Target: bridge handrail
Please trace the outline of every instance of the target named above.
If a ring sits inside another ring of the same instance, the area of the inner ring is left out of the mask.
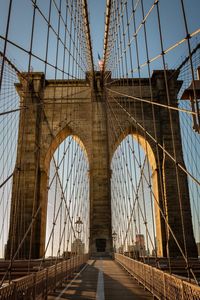
[[[32,300],[44,297],[51,291],[55,289],[62,281],[65,278],[70,275],[78,268],[83,264],[87,262],[88,258],[88,254],[81,255],[75,256],[67,260],[60,262],[55,265],[48,267],[37,272],[14,280],[11,283],[0,288],[0,299],[4,300],[8,299],[13,300],[29,299]]]
[[[128,270],[128,272],[140,282],[147,289],[156,297],[163,300],[164,299],[169,300],[173,299],[180,300],[188,299],[192,300],[196,300],[200,299],[200,288],[198,285],[190,283],[175,276],[164,272],[153,267],[125,256],[121,254],[115,254],[115,260]]]

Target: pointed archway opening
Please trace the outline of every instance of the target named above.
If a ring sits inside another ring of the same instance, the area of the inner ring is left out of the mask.
[[[123,139],[114,152],[111,163],[112,176],[111,179],[111,194],[112,216],[112,222],[113,242],[114,250],[121,253],[129,253],[129,255],[136,258],[141,257],[145,258],[151,256],[163,256],[163,241],[165,232],[162,232],[161,221],[158,185],[157,165],[154,153],[149,143],[141,136],[134,134],[129,134]]]
[[[83,144],[77,136],[70,135],[61,142],[53,154],[51,152],[51,158],[49,168],[48,191],[48,195],[46,220],[45,245],[44,256],[54,258],[68,258],[74,255],[86,253],[88,252],[89,234],[89,178],[88,174],[89,168],[89,164],[87,154]]]

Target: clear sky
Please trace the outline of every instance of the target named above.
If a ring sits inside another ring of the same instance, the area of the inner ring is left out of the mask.
[[[91,31],[92,43],[93,48],[94,64],[97,65],[98,59],[98,52],[102,57],[103,53],[103,49],[104,33],[105,26],[104,22],[105,18],[105,14],[106,0],[98,0],[100,1],[94,0],[88,0],[89,10],[89,16],[91,27],[90,26]]]
[[[180,4],[181,0],[160,0],[159,3],[162,30],[164,39],[164,47],[165,49],[179,41],[186,36]],[[31,1],[23,0],[13,0],[13,7],[11,15],[11,19],[9,33],[9,39],[28,50],[30,42],[30,37],[33,6]],[[98,63],[98,52],[102,57],[103,53],[104,25],[105,16],[106,0],[88,0],[89,14],[94,61],[96,66]],[[156,14],[155,8],[148,18],[146,23],[150,56],[153,57],[160,52],[160,47]],[[34,34],[33,49],[34,53],[43,58],[45,55],[46,34],[47,28],[44,21],[37,13],[35,25],[36,29]],[[200,27],[200,17],[199,19],[200,4],[200,0],[184,0],[189,32],[193,32]],[[28,55],[24,55],[23,52],[10,45],[8,47],[8,54],[16,63],[20,67],[26,70]],[[9,1],[5,0],[0,2],[0,35],[5,35]],[[186,49],[184,44],[166,56],[167,62],[171,65],[176,64],[181,55],[185,55]],[[55,39],[50,36],[50,46],[49,60],[53,63],[55,59]],[[49,1],[39,0],[36,2],[46,17],[48,14],[48,7]],[[138,38],[141,60],[141,64],[144,50],[144,41],[142,34]],[[43,64],[38,60],[33,59],[32,64],[34,69],[43,70]],[[145,15],[154,2],[153,0],[144,1]],[[136,24],[137,28],[141,22],[141,10],[139,7],[136,13]],[[53,9],[52,18],[52,24],[56,26],[57,18],[55,11]],[[152,64],[152,68],[159,68],[159,63]],[[3,40],[0,38],[0,50],[3,46]],[[130,8],[131,1],[128,1],[129,14],[131,13]]]
[[[181,11],[181,0],[160,0],[160,11],[162,30],[164,38],[164,48],[167,48],[180,40],[186,36],[184,27],[183,18]],[[91,28],[91,32],[93,51],[94,61],[97,65],[98,57],[98,52],[102,57],[103,53],[103,44],[104,34],[105,24],[104,26],[105,14],[106,0],[89,0],[88,2],[89,8],[89,12]],[[188,23],[189,32],[193,32],[200,27],[200,19],[199,15],[200,9],[200,0],[185,0],[184,2],[186,10],[186,15]],[[160,53],[160,48],[156,17],[154,11],[148,19],[147,23],[147,27],[148,41],[150,49],[150,56],[154,56]],[[185,45],[180,47],[171,54],[167,56],[167,60],[172,66],[179,62],[179,56],[185,55]],[[153,3],[154,1],[146,0],[148,1],[143,1],[146,9],[146,13]],[[137,26],[141,21],[141,16],[138,8],[138,13],[136,13]],[[128,1],[129,4],[132,1]],[[156,64],[155,67],[159,67]]]

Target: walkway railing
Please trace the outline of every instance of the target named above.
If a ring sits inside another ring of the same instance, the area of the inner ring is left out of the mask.
[[[176,299],[177,300],[200,300],[200,287],[196,285],[180,279],[175,276],[166,273],[162,271],[150,266],[140,262],[134,260],[130,258],[120,254],[115,254],[115,260],[120,263],[124,267],[125,267],[129,273],[156,297],[163,300],[165,299],[168,300]]]
[[[6,299],[15,300],[28,299],[32,300],[37,299],[46,299],[48,293],[52,291],[60,284],[61,284],[63,279],[69,276],[88,260],[88,255],[78,255],[80,256],[75,256],[70,259],[60,262],[57,264],[49,267],[37,272],[18,279],[14,280],[9,284],[0,288],[0,299],[2,300]]]

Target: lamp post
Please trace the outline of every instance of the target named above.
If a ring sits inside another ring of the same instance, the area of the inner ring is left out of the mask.
[[[75,241],[75,250],[76,254],[81,254],[82,250],[82,243],[80,237],[80,235],[82,231],[83,227],[83,223],[80,217],[78,217],[78,219],[75,223],[75,230],[78,234],[78,236],[76,240]]]
[[[114,246],[113,248],[115,249],[113,249],[115,254],[116,250],[116,243],[117,237],[117,233],[115,231],[112,233],[112,237]]]
[[[78,234],[78,239],[80,239],[80,235],[82,231],[83,222],[82,221],[79,216],[78,219],[75,223],[75,230]]]

